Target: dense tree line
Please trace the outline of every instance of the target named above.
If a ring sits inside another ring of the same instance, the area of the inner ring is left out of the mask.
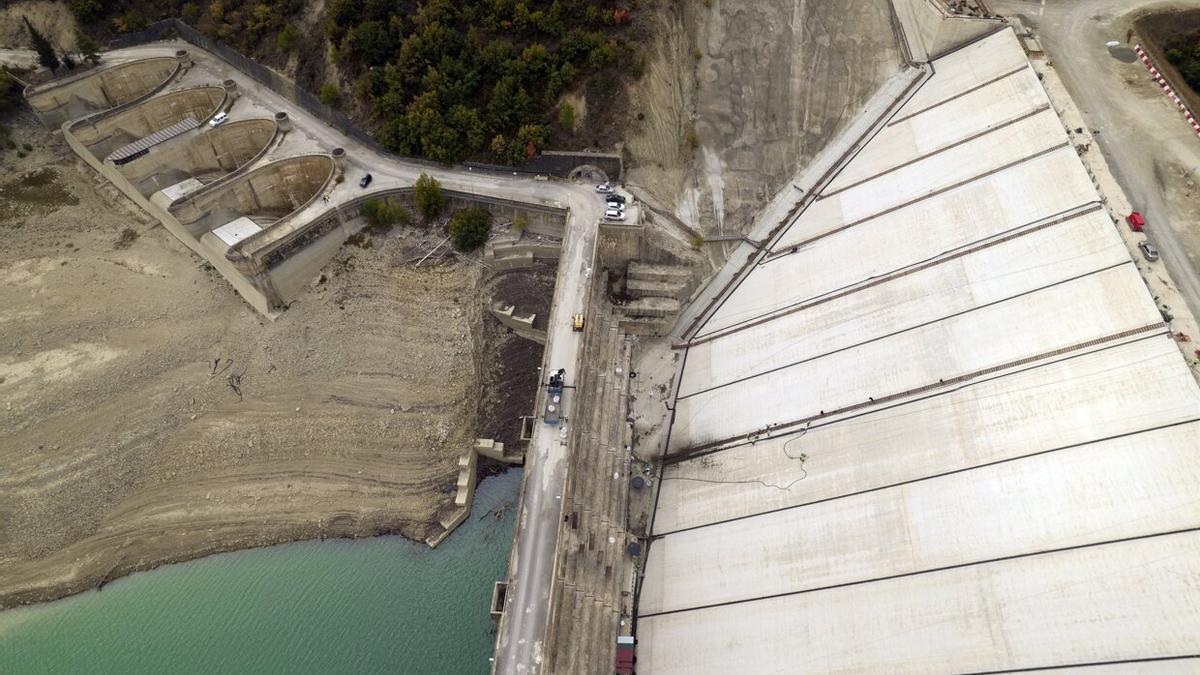
[[[341,74],[353,81],[341,90],[334,84],[320,93],[323,100],[338,104],[354,98],[384,145],[399,153],[450,162],[472,157],[517,163],[539,151],[557,124],[567,130],[574,124],[574,111],[558,105],[562,94],[585,78],[599,78],[589,85],[592,89],[619,86],[621,73],[641,74],[645,59],[622,29],[632,18],[627,5],[595,0],[327,0],[324,29]],[[177,13],[188,23],[252,55],[266,50],[288,51],[312,47],[310,38],[297,32],[291,21],[303,7],[303,0],[217,0],[181,3],[165,0],[103,4],[97,0],[71,0],[81,22],[105,21],[112,30],[126,31],[144,27],[149,19]]]

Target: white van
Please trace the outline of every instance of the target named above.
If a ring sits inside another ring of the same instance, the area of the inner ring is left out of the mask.
[[[228,118],[228,112],[222,111],[214,115],[209,122],[210,127],[214,128],[224,123]]]

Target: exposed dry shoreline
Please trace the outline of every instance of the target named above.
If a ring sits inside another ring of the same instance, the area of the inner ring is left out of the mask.
[[[0,178],[0,374],[0,608],[50,600],[93,588],[128,573],[225,551],[321,537],[363,537],[395,532],[420,541],[432,533],[451,503],[457,460],[474,435],[481,387],[483,324],[479,268],[462,263],[413,268],[398,264],[410,243],[401,237],[373,237],[368,248],[346,246],[313,289],[273,323],[255,314],[219,276],[77,163],[60,140],[29,122],[17,131],[36,148],[23,160],[8,152]],[[227,378],[241,375],[241,401]]]

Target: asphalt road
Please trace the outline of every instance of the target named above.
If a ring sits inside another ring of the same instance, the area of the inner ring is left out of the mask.
[[[1181,6],[1200,7],[1200,3],[1166,3],[1147,0],[1044,0],[991,0],[993,10],[1003,15],[1018,16],[1034,31],[1090,128],[1101,132],[1095,139],[1124,192],[1147,219],[1147,235],[1159,250],[1163,261],[1193,314],[1200,317],[1200,251],[1194,242],[1190,251],[1182,233],[1197,226],[1194,214],[1167,199],[1161,163],[1169,160],[1186,167],[1200,168],[1200,139],[1165,95],[1146,97],[1134,94],[1133,87],[1156,86],[1140,61],[1125,63],[1111,55],[1105,43],[1115,39],[1125,45],[1127,22],[1121,18],[1140,8]]]
[[[333,204],[373,191],[411,185],[422,172],[436,177],[445,188],[566,207],[570,210],[548,324],[546,362],[550,368],[567,368],[567,383],[573,383],[582,340],[570,327],[571,314],[584,310],[598,222],[603,213],[603,201],[591,186],[559,181],[541,181],[514,175],[457,170],[429,164],[407,162],[381,154],[344,135],[213,56],[185,43],[166,42],[134,47],[104,54],[104,66],[152,56],[174,55],[176,49],[186,48],[200,68],[190,71],[180,87],[234,78],[244,96],[230,110],[230,119],[269,116],[273,111],[286,110],[295,127],[288,137],[288,154],[341,147],[346,149],[347,180],[328,191]],[[539,424],[525,457],[526,478],[517,531],[517,549],[511,567],[505,617],[497,643],[496,670],[501,673],[536,673],[545,633],[566,462],[566,446],[561,441],[557,428]],[[359,189],[358,178],[368,170],[375,177],[369,190]],[[575,398],[569,392],[564,398],[564,417],[570,417]],[[317,200],[304,214],[332,208]]]

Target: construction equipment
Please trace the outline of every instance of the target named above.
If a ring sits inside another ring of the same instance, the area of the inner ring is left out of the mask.
[[[584,314],[578,313],[573,315],[572,320],[572,330],[575,332],[582,332],[584,329],[585,323],[585,319]]]
[[[565,381],[565,369],[559,369],[551,372],[546,388],[547,392],[545,412],[543,419],[544,423],[550,425],[559,425],[561,421],[561,412],[562,398]]]

